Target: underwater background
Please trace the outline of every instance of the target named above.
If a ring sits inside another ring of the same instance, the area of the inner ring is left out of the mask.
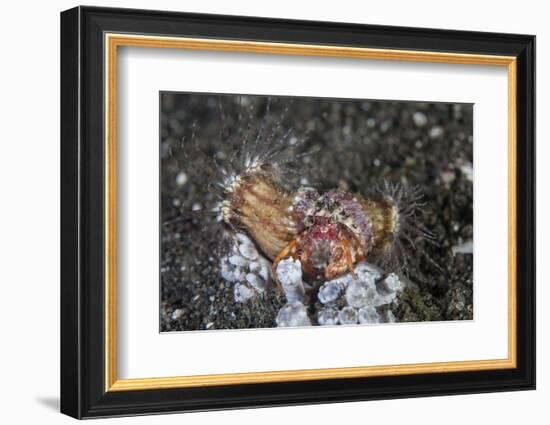
[[[212,168],[221,166],[243,137],[271,137],[273,143],[282,138],[301,140],[300,147],[306,155],[297,155],[293,166],[298,184],[324,191],[336,188],[367,196],[385,181],[421,187],[425,204],[420,219],[423,226],[436,235],[435,245],[418,239],[405,270],[398,271],[413,285],[401,291],[389,306],[396,322],[473,320],[473,104],[434,103],[373,100],[350,100],[161,92],[160,97],[161,207],[161,296],[160,315],[161,331],[258,328],[275,327],[278,313],[286,303],[284,295],[273,286],[260,295],[243,302],[237,302],[230,282],[223,278],[220,269],[220,257],[224,245],[220,225],[207,210],[216,203]]]

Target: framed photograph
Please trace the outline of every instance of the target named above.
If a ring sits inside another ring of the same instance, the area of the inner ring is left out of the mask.
[[[535,36],[86,7],[78,7],[61,13],[61,191],[62,195],[61,360],[61,412],[79,418],[535,389]]]

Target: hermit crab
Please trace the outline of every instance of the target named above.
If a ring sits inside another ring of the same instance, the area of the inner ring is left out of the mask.
[[[402,241],[414,247],[413,239],[417,234],[432,240],[432,234],[417,223],[414,218],[421,196],[418,189],[407,191],[403,187],[386,183],[377,195],[369,198],[337,189],[321,193],[310,187],[300,187],[294,192],[285,191],[278,183],[280,177],[275,165],[268,163],[260,163],[239,175],[224,189],[224,199],[221,204],[221,220],[232,228],[248,234],[260,249],[272,262],[272,269],[274,277],[277,264],[283,259],[289,257],[300,260],[304,274],[311,279],[320,278],[328,281],[348,271],[355,277],[354,264],[364,260],[394,268],[398,262],[406,262],[407,255]]]

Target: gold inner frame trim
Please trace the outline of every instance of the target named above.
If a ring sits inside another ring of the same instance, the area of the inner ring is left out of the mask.
[[[279,382],[403,375],[426,373],[441,373],[490,370],[515,368],[517,364],[516,344],[517,340],[516,259],[517,248],[516,211],[516,154],[517,133],[516,124],[516,57],[505,56],[350,47],[209,39],[168,37],[106,33],[104,41],[105,51],[105,141],[105,299],[105,366],[104,373],[105,391],[126,391]],[[503,66],[507,68],[508,78],[508,357],[504,359],[352,367],[222,374],[122,379],[117,378],[116,270],[117,258],[116,197],[117,76],[117,50],[119,46],[271,54],[333,57],[378,60],[395,60],[409,62],[426,62],[458,64]]]

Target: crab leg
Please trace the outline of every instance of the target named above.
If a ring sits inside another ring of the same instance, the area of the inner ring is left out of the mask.
[[[353,279],[357,279],[357,276],[354,270],[352,254],[348,240],[345,238],[341,238],[344,253],[347,265],[347,267],[353,278]]]

